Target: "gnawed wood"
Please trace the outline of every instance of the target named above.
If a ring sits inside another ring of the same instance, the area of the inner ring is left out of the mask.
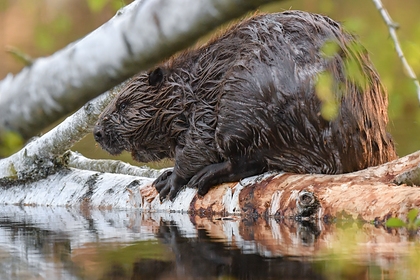
[[[302,175],[282,173],[278,174],[268,174],[264,177],[256,177],[245,180],[237,184],[224,184],[210,190],[208,194],[202,198],[195,196],[191,202],[189,210],[197,214],[206,215],[225,213],[236,213],[263,216],[275,216],[281,218],[297,217],[305,219],[312,218],[328,220],[337,217],[357,219],[381,222],[392,216],[405,219],[407,213],[411,208],[420,208],[420,188],[404,185],[398,185],[394,183],[394,179],[401,174],[416,169],[420,161],[420,151],[383,165],[348,174],[338,175],[322,175],[310,174]],[[151,210],[155,209],[164,210],[173,207],[166,201],[162,204],[157,204],[156,192],[150,191],[151,185],[140,189],[146,201],[154,199],[152,203],[146,203],[143,208]],[[183,190],[175,200],[172,205],[189,199],[187,190]]]
[[[416,169],[420,162],[420,151],[383,165],[352,173],[340,175],[324,175],[308,174],[302,175],[283,173],[269,173],[245,179],[238,183],[226,183],[213,188],[203,197],[198,196],[195,189],[185,187],[173,201],[160,201],[157,193],[151,185],[154,179],[135,176],[105,173],[69,168],[35,182],[10,182],[10,184],[2,184],[0,191],[0,203],[5,204],[30,205],[40,205],[116,209],[140,209],[151,212],[161,211],[166,212],[187,212],[203,216],[223,216],[233,214],[251,217],[268,216],[281,219],[288,218],[307,220],[321,219],[328,221],[336,217],[356,219],[381,222],[392,216],[404,219],[411,208],[420,208],[420,188],[404,185],[398,185],[394,183],[395,178],[405,172]]]

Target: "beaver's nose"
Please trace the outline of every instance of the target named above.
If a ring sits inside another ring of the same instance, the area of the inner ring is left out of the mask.
[[[104,137],[104,133],[101,126],[97,125],[94,128],[93,132],[95,141],[100,142]]]

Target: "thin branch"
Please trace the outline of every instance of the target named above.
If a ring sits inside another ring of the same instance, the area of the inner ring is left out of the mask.
[[[65,153],[64,157],[68,157],[68,162],[66,166],[76,168],[82,170],[87,170],[99,172],[104,172],[129,175],[150,178],[156,178],[162,173],[170,168],[158,169],[153,169],[146,166],[139,167],[128,164],[119,160],[95,160],[87,158],[80,154],[69,150]]]
[[[408,75],[413,81],[416,87],[417,94],[419,102],[420,102],[420,84],[414,72],[411,67],[408,63],[405,57],[401,47],[396,33],[396,29],[398,28],[398,24],[395,23],[391,18],[389,14],[385,8],[384,8],[382,3],[381,0],[372,0],[376,7],[380,13],[387,26],[388,26],[389,32],[394,43],[395,49]]]
[[[89,102],[75,113],[67,118],[61,123],[45,134],[28,143],[23,149],[7,158],[0,160],[0,178],[15,176],[22,179],[27,177],[38,169],[42,172],[40,167],[48,168],[54,165],[53,161],[57,156],[61,155],[84,137],[88,133],[91,131],[99,115],[106,106],[115,96],[118,86]]]
[[[32,65],[34,61],[32,57],[28,54],[22,51],[15,47],[11,46],[6,46],[5,48],[7,53],[9,53],[18,60],[24,63],[25,66],[30,66]]]

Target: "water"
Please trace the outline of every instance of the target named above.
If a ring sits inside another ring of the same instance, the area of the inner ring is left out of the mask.
[[[407,258],[411,248],[416,246],[404,232],[388,231],[366,223],[326,224],[320,221],[315,224],[283,220],[237,217],[219,218],[202,217],[171,213],[143,213],[139,211],[123,211],[37,207],[0,206],[0,279],[415,279],[419,258],[410,258],[415,263],[411,267]]]

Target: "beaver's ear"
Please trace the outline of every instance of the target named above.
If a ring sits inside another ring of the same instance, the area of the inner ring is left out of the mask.
[[[162,69],[158,67],[159,68],[157,68],[149,73],[149,79],[148,77],[149,83],[149,85],[153,86],[157,86],[163,79],[163,73]]]

